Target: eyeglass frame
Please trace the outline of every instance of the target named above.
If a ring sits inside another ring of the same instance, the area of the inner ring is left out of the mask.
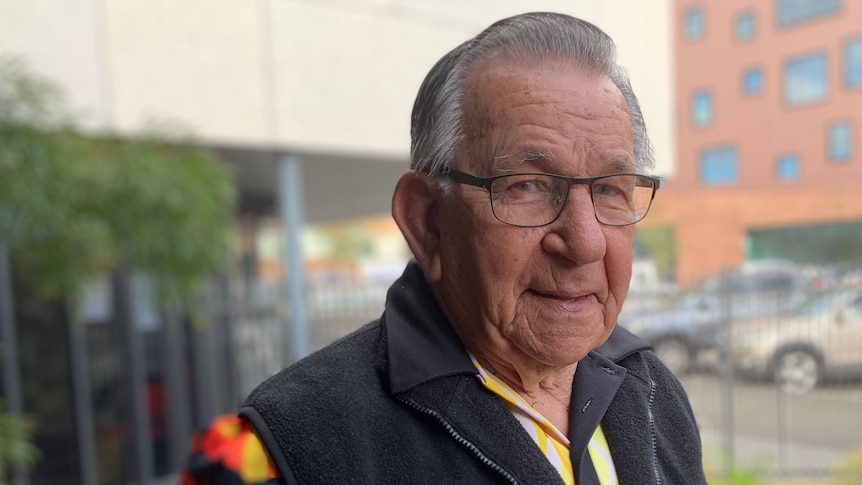
[[[543,227],[551,224],[559,218],[568,202],[569,193],[574,185],[588,185],[594,215],[599,223],[611,227],[622,227],[632,225],[644,219],[648,213],[655,195],[661,184],[661,180],[657,177],[634,173],[619,173],[585,178],[571,177],[555,174],[537,172],[517,173],[510,173],[489,177],[480,177],[462,172],[452,168],[446,168],[442,173],[454,182],[486,189],[494,216],[497,220],[505,224],[517,227]],[[506,177],[520,175],[537,175],[546,176],[565,181],[569,185],[565,193],[565,198],[554,218],[547,223],[531,225],[516,224],[501,220],[494,208],[492,186],[495,180]],[[615,176],[633,176],[650,180],[653,184],[649,202],[641,218],[629,223],[621,224],[609,224],[601,221],[597,213],[593,193],[593,185],[596,181]]]

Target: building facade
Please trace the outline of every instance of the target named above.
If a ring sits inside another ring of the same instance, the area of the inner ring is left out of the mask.
[[[675,0],[673,8],[675,95],[675,170],[661,191],[653,212],[641,227],[672,227],[676,237],[676,280],[683,287],[749,259],[776,258],[819,264],[843,263],[862,260],[862,255],[848,243],[862,236],[862,3],[846,0]]]

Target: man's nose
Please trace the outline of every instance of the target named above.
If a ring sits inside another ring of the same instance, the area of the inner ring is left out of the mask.
[[[588,264],[602,259],[605,254],[606,244],[603,226],[596,218],[594,208],[588,186],[580,187],[576,186],[571,189],[566,202],[559,216],[549,227],[549,231],[543,240],[543,248],[550,253],[558,254],[578,264]]]

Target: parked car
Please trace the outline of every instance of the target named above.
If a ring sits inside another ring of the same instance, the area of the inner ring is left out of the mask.
[[[762,320],[741,325],[734,325],[731,332],[731,361],[737,370],[747,375],[770,378],[786,392],[807,393],[826,377],[862,377],[862,288],[856,286],[851,288],[838,288],[814,295],[789,314],[781,318]]]
[[[659,309],[647,311],[624,312],[618,323],[651,342],[657,355],[674,373],[682,374],[692,369],[693,365],[708,351],[717,351],[722,342],[727,342],[726,336],[731,323],[787,311],[805,300],[812,290],[812,278],[799,266],[792,263],[768,261],[748,263],[731,272],[727,272],[709,279],[699,286],[681,295],[669,305]]]

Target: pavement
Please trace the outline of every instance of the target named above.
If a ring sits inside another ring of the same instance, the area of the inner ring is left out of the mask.
[[[832,473],[847,455],[846,449],[783,443],[770,440],[741,436],[737,434],[733,442],[734,463],[737,470],[761,470],[767,483],[774,485],[825,485],[831,483]],[[723,470],[722,450],[726,448],[725,438],[720,432],[705,430],[701,434],[703,444],[706,467],[712,471],[719,472]]]

